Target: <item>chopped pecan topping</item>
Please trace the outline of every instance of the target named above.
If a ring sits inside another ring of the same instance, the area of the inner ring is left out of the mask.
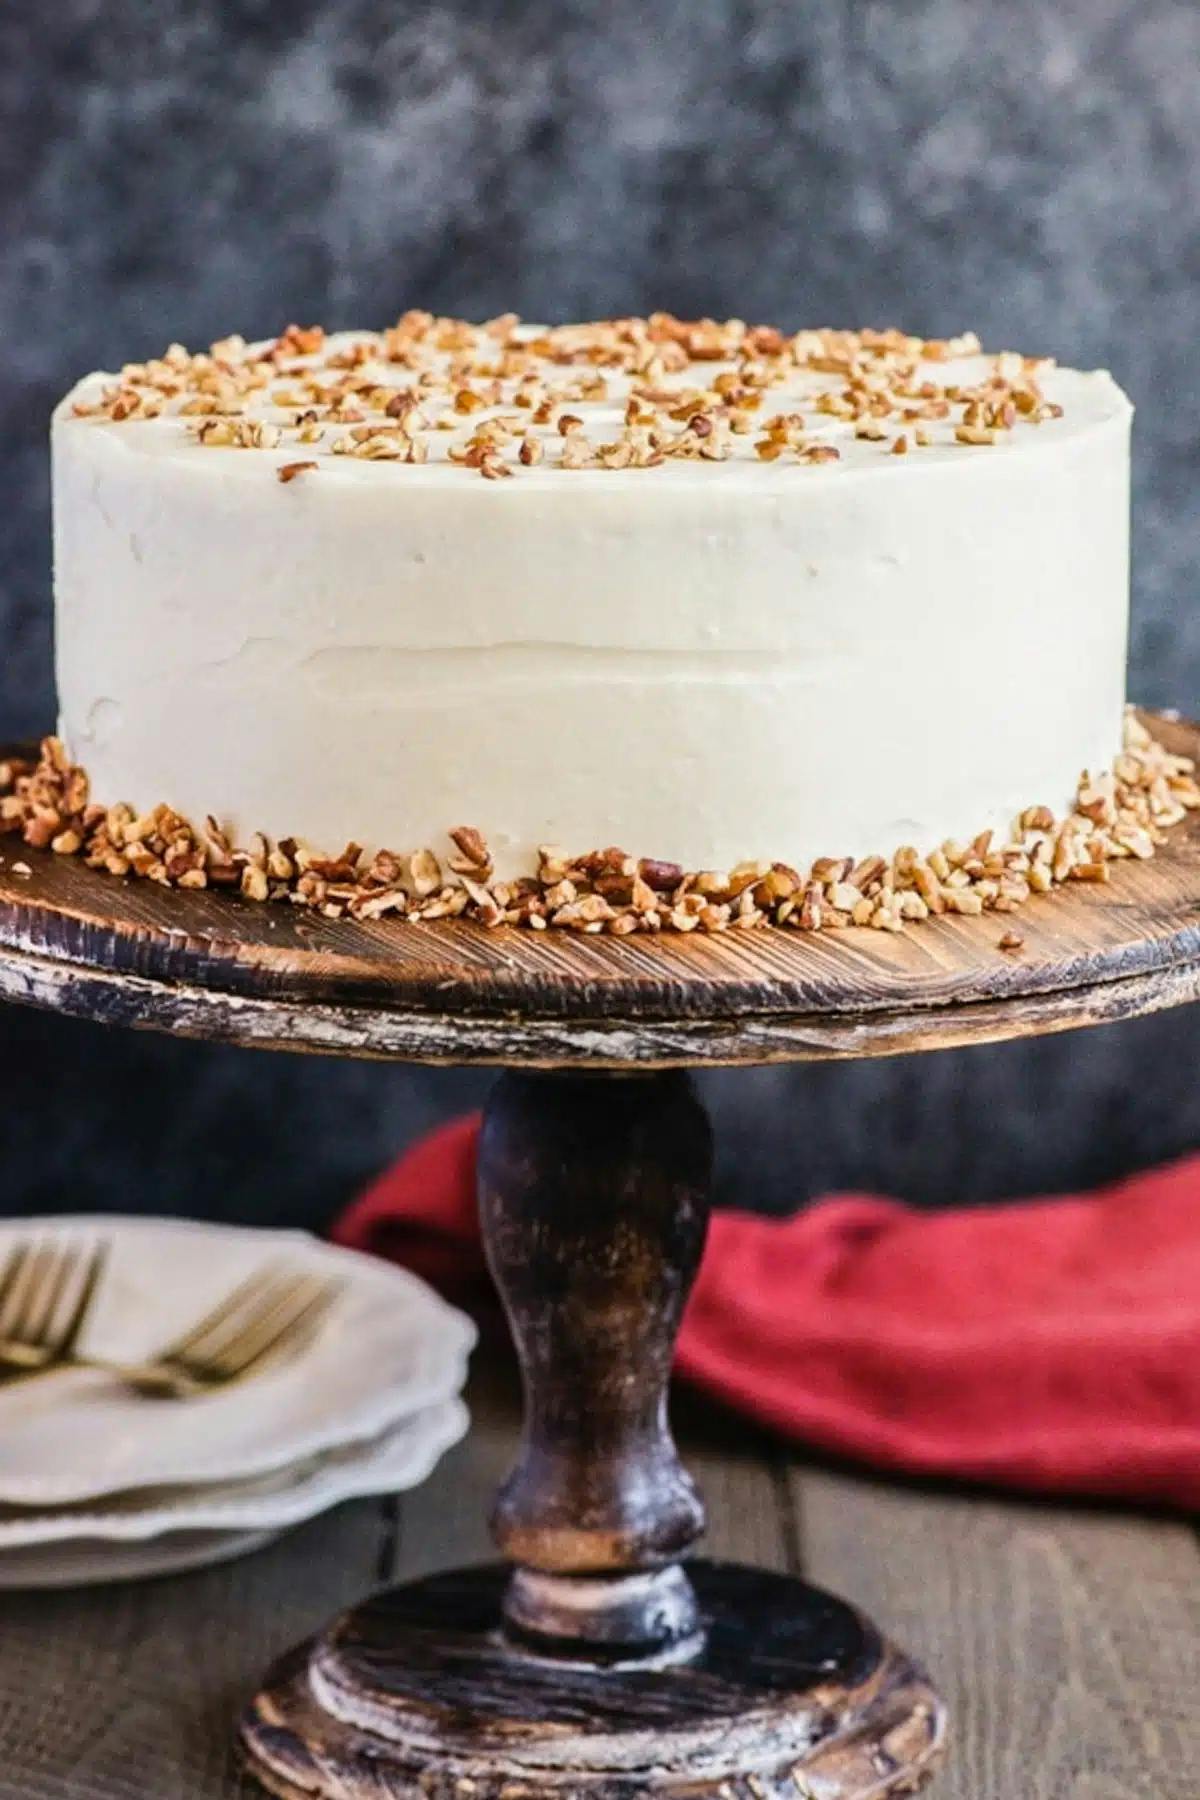
[[[733,458],[808,467],[837,462],[847,441],[878,446],[878,455],[899,457],[932,444],[992,445],[1062,416],[1041,385],[1047,364],[1009,352],[984,357],[974,335],[929,341],[897,331],[784,330],[735,320],[681,320],[667,313],[537,330],[506,314],[502,329],[413,311],[382,332],[327,336],[322,327],[289,325],[276,339],[255,345],[233,335],[196,354],[175,343],[159,358],[125,365],[120,374],[72,403],[78,419],[123,424],[163,419],[210,448],[261,449],[289,443],[313,446],[318,456],[343,455],[404,468],[441,456],[496,482],[540,463],[561,470],[643,470],[675,460],[720,464]],[[473,437],[448,449],[443,435],[469,422]],[[330,425],[355,428],[326,442]],[[517,438],[514,457],[500,453],[507,438]]]

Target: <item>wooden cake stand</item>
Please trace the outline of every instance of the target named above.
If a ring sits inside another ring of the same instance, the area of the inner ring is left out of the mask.
[[[504,1563],[436,1575],[367,1600],[273,1669],[242,1724],[252,1770],[275,1795],[340,1800],[629,1800],[646,1792],[740,1800],[872,1800],[911,1791],[932,1769],[946,1729],[942,1705],[921,1668],[850,1606],[791,1577],[682,1557],[703,1531],[704,1513],[666,1425],[666,1392],[675,1334],[705,1236],[711,1137],[686,1067],[879,1055],[1021,1036],[1150,1013],[1200,994],[1200,820],[1190,818],[1153,863],[1115,865],[1111,884],[1070,886],[1009,916],[939,917],[900,937],[870,930],[619,939],[442,924],[361,923],[113,879],[8,840],[0,873],[0,996],[86,1017],[265,1047],[431,1062],[508,1064],[487,1105],[478,1166],[483,1233],[522,1363],[527,1413],[518,1464],[497,1495],[491,1526]],[[1200,729],[1157,719],[1154,727],[1174,748],[1200,754]],[[1024,940],[1017,950],[998,947],[1014,924]]]

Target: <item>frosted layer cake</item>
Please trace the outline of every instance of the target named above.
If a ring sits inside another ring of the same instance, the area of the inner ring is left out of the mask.
[[[473,916],[593,930],[855,922],[895,926],[930,912],[1015,904],[1045,881],[1105,872],[1112,856],[1145,854],[1194,796],[1187,768],[1135,732],[1123,749],[1128,593],[1129,403],[1109,375],[888,331],[798,331],[655,316],[542,329],[506,316],[478,326],[413,312],[382,333],[292,328],[265,344],[234,339],[83,379],[54,413],[55,580],[60,729],[39,770],[8,769],[7,822],[119,872],[306,900],[329,911]]]

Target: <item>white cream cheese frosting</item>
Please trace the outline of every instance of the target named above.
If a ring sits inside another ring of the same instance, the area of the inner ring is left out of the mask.
[[[1008,827],[1024,806],[1067,807],[1082,769],[1108,769],[1121,744],[1128,608],[1129,403],[1109,376],[980,355],[973,346],[811,333],[758,345],[735,326],[694,360],[680,327],[606,364],[572,339],[506,323],[456,339],[437,321],[407,335],[286,336],[277,348],[228,345],[81,381],[53,416],[55,587],[61,732],[100,801],[165,802],[196,820],[215,814],[236,836],[292,834],[322,848],[438,846],[458,823],[482,830],[501,874],[531,870],[540,844],[624,849],[705,870],[762,857],[805,867],[817,856],[860,856]],[[649,466],[619,466],[624,442]]]

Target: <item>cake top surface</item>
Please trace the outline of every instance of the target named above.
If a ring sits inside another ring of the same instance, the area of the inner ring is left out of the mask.
[[[282,483],[326,475],[442,482],[472,478],[500,488],[515,477],[542,486],[568,472],[673,482],[721,479],[773,489],[841,470],[877,471],[1045,447],[1129,414],[1129,402],[1106,371],[1080,372],[1013,352],[985,353],[974,335],[928,341],[893,330],[781,330],[737,321],[683,321],[667,314],[542,328],[509,315],[478,324],[411,311],[382,333],[289,326],[278,338],[251,344],[232,336],[197,354],[172,344],[161,358],[85,377],[55,411],[55,428],[103,430],[134,451],[206,462],[212,450],[256,451],[221,463],[261,477],[264,461]]]

